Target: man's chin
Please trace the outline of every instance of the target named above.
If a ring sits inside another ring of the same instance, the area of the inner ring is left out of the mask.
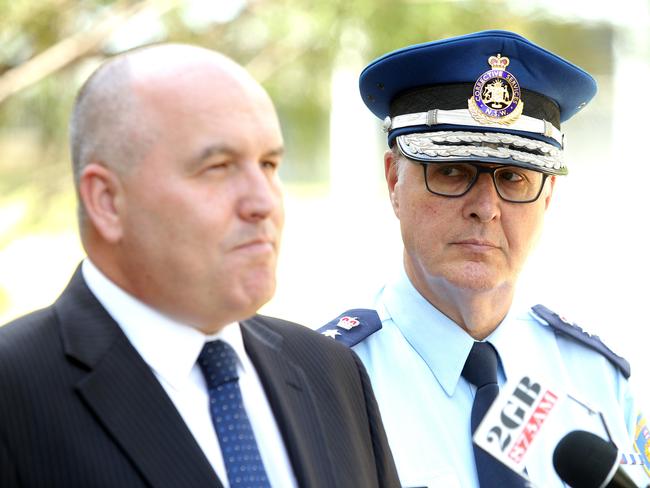
[[[487,266],[483,263],[467,263],[455,270],[447,276],[447,281],[455,287],[463,290],[479,292],[487,292],[498,288],[502,285],[503,279],[491,266]]]
[[[257,279],[251,279],[242,284],[236,296],[233,300],[242,311],[246,310],[247,316],[254,315],[259,309],[273,298],[276,288],[276,282],[275,277],[262,276]]]

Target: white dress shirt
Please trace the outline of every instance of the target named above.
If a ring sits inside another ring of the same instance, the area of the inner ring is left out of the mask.
[[[408,487],[478,488],[471,437],[471,410],[476,389],[460,375],[475,340],[420,295],[403,270],[379,292],[375,306],[384,327],[353,347],[369,373],[402,485]],[[613,438],[623,453],[634,453],[632,440],[639,415],[628,383],[621,374],[604,356],[567,337],[559,335],[530,314],[528,307],[515,305],[499,326],[488,338],[500,355],[499,384],[503,385],[508,378],[518,379],[525,375],[551,379],[560,391],[570,392],[582,401],[603,413]],[[535,487],[564,487],[552,466],[552,454],[557,443],[568,431],[580,429],[602,434],[602,424],[597,416],[589,416],[584,408],[568,400],[548,422],[526,461],[527,471]],[[639,465],[625,468],[641,487],[649,483],[644,469]]]
[[[233,323],[226,326],[219,333],[209,336],[190,326],[178,322],[164,315],[133,297],[109,280],[90,260],[86,258],[82,265],[82,274],[90,290],[121,328],[131,343],[151,369],[174,404],[225,488],[230,488],[218,440],[213,426],[209,409],[209,397],[205,381],[197,360],[205,342],[217,339],[227,342],[237,352],[239,381],[244,404],[256,438],[262,460],[271,486],[287,488],[298,486],[278,427],[257,373],[245,350],[239,324]]]

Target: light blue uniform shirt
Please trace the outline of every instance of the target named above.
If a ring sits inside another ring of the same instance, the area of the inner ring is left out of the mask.
[[[402,484],[406,487],[478,487],[471,437],[470,417],[475,389],[460,375],[474,340],[456,324],[436,309],[419,294],[403,271],[397,279],[383,288],[377,298],[375,307],[382,321],[382,329],[372,334],[354,347],[369,373]],[[527,308],[520,312],[513,308],[496,330],[487,338],[497,349],[500,359],[499,381],[501,385],[509,378],[517,380],[523,376],[550,378],[556,387],[567,392],[604,414],[613,439],[623,452],[634,452],[632,444],[637,415],[627,382],[619,370],[603,356],[570,338],[558,335],[542,320],[535,318]],[[581,428],[605,436],[599,417],[574,402],[569,401],[557,407],[563,409],[551,416],[527,458],[526,468],[532,482],[538,487],[564,486],[552,466],[552,455],[557,442],[568,432]],[[642,466],[631,466],[626,470],[639,484],[644,486],[650,482]]]

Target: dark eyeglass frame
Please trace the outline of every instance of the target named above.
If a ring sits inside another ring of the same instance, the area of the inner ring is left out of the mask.
[[[538,192],[533,198],[526,200],[512,200],[504,197],[499,190],[496,180],[495,172],[507,168],[519,168],[518,166],[510,165],[487,166],[483,163],[477,163],[468,161],[446,162],[447,163],[416,161],[423,166],[424,179],[427,190],[432,194],[439,196],[450,198],[458,198],[467,194],[473,187],[478,180],[479,176],[484,173],[490,174],[496,191],[499,197],[504,201],[511,203],[531,203],[536,201],[541,194],[549,174],[544,172],[528,168],[522,168],[527,170],[537,172],[542,174],[542,180]],[[433,191],[429,186],[427,175],[427,166],[431,165],[450,164],[456,164],[468,165],[474,167],[477,171],[467,188],[463,193],[456,195],[449,195]]]

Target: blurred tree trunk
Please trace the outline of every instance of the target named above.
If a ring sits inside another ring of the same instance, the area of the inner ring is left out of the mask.
[[[120,2],[104,13],[99,21],[89,30],[76,33],[63,39],[24,63],[6,71],[0,76],[0,103],[13,94],[40,81],[55,72],[76,61],[80,58],[93,52],[111,35],[113,31],[131,17],[149,8],[157,7],[157,11],[161,15],[175,6],[179,1],[144,0],[130,5],[126,2]]]

